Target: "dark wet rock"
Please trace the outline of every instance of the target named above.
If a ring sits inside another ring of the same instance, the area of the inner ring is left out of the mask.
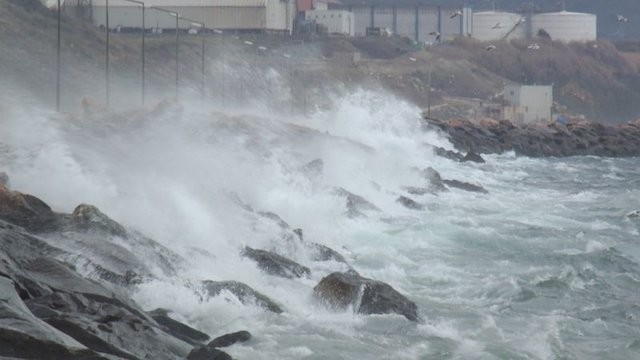
[[[565,124],[556,123],[526,124],[516,125],[506,120],[500,121],[474,123],[466,120],[450,120],[446,121],[430,118],[425,118],[427,126],[437,127],[447,133],[455,148],[464,151],[472,150],[477,153],[502,153],[508,151],[513,151],[519,155],[534,157],[552,156],[557,157],[588,155],[611,157],[628,157],[640,155],[640,126],[635,122],[613,125],[604,125],[599,123],[582,120],[572,120]]]
[[[206,346],[202,346],[194,349],[190,352],[186,358],[188,360],[232,360],[232,357],[223,351],[220,350],[213,347]]]
[[[410,194],[413,195],[421,196],[426,194],[429,193],[433,193],[430,189],[423,187],[415,187],[409,186],[404,188],[405,191]]]
[[[83,231],[97,231],[104,232],[111,235],[124,237],[128,234],[124,227],[104,214],[95,206],[86,204],[82,204],[77,206],[71,215],[71,222],[76,229]]]
[[[396,201],[405,207],[412,210],[424,210],[424,205],[423,205],[408,197],[404,196],[401,196],[396,199]]]
[[[206,280],[202,282],[203,289],[207,297],[216,297],[224,290],[228,291],[233,294],[244,304],[252,303],[269,311],[277,313],[282,313],[283,311],[273,300],[251,288],[251,287],[243,283],[235,281],[216,281]]]
[[[315,243],[308,243],[308,249],[310,253],[312,261],[335,261],[341,263],[348,264],[345,258],[341,254],[327,246],[321,244]]]
[[[295,235],[299,237],[297,238],[301,241],[303,241],[303,230],[301,228],[297,228],[292,230]]]
[[[271,220],[277,224],[282,230],[290,229],[290,225],[285,221],[278,215],[272,212],[257,212],[257,214],[264,218],[270,219]]]
[[[485,163],[485,160],[480,155],[473,151],[469,151],[461,160],[461,162],[468,162]]]
[[[481,186],[457,180],[443,180],[442,183],[449,187],[463,190],[471,192],[475,192],[487,194],[489,192]]]
[[[245,247],[241,253],[242,256],[249,258],[255,261],[260,269],[266,273],[272,275],[287,278],[298,278],[310,275],[310,269],[291,260],[283,256],[266,250],[254,249],[250,247]]]
[[[431,167],[429,167],[421,171],[421,176],[429,182],[428,188],[430,192],[434,193],[448,191],[447,187],[443,183],[442,177],[441,177],[440,173]]]
[[[332,194],[342,197],[346,198],[346,206],[347,210],[346,212],[347,216],[352,217],[359,217],[366,216],[365,211],[375,211],[377,212],[381,210],[376,206],[367,200],[363,197],[352,193],[341,187],[335,187]]]
[[[345,273],[335,272],[325,277],[315,286],[313,291],[314,297],[324,304],[332,308],[340,310],[344,310],[349,307],[353,307],[357,313],[366,314],[388,314],[393,313],[400,314],[412,321],[418,321],[417,305],[398,292],[386,283],[362,277],[355,272],[349,272]]]
[[[206,341],[208,341],[210,337],[206,334],[190,327],[169,317],[169,311],[165,309],[156,309],[147,313],[161,326],[163,331],[192,345],[199,345]]]
[[[438,156],[452,160],[460,162],[465,157],[459,152],[453,151],[445,149],[441,147],[434,147],[434,153]]]
[[[324,161],[321,159],[315,159],[306,164],[300,168],[301,172],[311,179],[315,179],[320,177],[323,175],[324,167]]]
[[[38,232],[49,231],[58,228],[59,224],[59,219],[49,206],[37,197],[31,195],[9,190],[3,186],[0,186],[0,219],[15,224],[33,232]]]
[[[213,348],[227,347],[236,343],[241,342],[246,342],[251,339],[252,336],[250,332],[246,331],[239,331],[232,333],[223,335],[214,339],[206,345],[209,347],[215,347]]]

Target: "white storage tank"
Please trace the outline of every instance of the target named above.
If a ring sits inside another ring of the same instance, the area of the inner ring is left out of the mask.
[[[524,17],[518,14],[506,12],[487,11],[481,12],[473,13],[472,28],[472,37],[481,41],[493,41],[503,39],[509,39],[524,38],[526,35],[526,25],[524,21]]]
[[[570,42],[574,41],[581,42],[595,41],[597,37],[596,15],[585,13],[581,13],[562,11],[560,12],[536,14],[532,16],[531,24],[532,34],[535,36],[542,29],[550,35],[551,39],[564,42]]]

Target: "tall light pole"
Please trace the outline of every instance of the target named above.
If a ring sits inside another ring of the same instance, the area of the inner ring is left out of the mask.
[[[145,77],[145,35],[146,31],[145,20],[145,3],[141,1],[135,0],[123,0],[128,2],[137,4],[141,6],[142,18],[142,41],[141,64],[141,100],[143,107],[145,104],[145,88],[146,84]]]
[[[60,110],[60,83],[61,51],[61,1],[57,0],[57,6],[58,14],[57,21],[58,19],[57,26],[57,62],[56,83],[56,111],[59,112]]]
[[[110,107],[110,60],[109,56],[110,40],[109,17],[109,0],[106,0],[105,7],[106,31],[106,65],[105,69],[106,87],[106,101],[107,107]]]
[[[203,100],[205,96],[205,42],[204,33],[206,28],[204,23],[198,22],[194,20],[188,19],[190,18],[181,17],[182,19],[190,22],[192,26],[200,27],[202,33],[201,34],[201,96]]]
[[[175,17],[176,21],[175,26],[176,35],[175,48],[175,73],[176,77],[175,86],[175,98],[178,99],[179,93],[179,21],[181,17],[179,13],[162,8],[153,6],[149,8],[170,14],[168,15]]]
[[[217,29],[213,29],[213,32],[219,35],[221,35],[222,45],[222,62],[223,68],[224,70],[225,62],[225,41],[224,32],[221,30]],[[220,87],[222,103],[224,103],[225,99],[225,71],[222,71],[222,73],[220,77],[221,79],[221,89]]]

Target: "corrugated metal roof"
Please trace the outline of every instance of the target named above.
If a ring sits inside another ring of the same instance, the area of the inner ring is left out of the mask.
[[[312,0],[297,0],[297,10],[301,12],[303,11],[307,11],[312,9]]]
[[[192,7],[197,6],[220,7],[265,7],[268,0],[142,0],[147,7],[153,6],[174,8],[177,7]],[[109,6],[139,6],[137,4],[121,0],[109,0]],[[95,6],[106,6],[106,0],[92,0],[92,4]]]

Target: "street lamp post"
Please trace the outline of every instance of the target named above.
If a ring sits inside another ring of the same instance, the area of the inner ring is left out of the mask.
[[[222,45],[222,62],[223,70],[221,76],[220,75],[221,81],[221,85],[220,89],[221,93],[220,95],[223,104],[225,100],[225,73],[224,69],[225,63],[225,41],[224,32],[221,30],[217,29],[213,29],[213,32],[219,35],[221,35]]]
[[[109,0],[106,0],[105,7],[106,32],[106,65],[105,69],[106,89],[106,102],[108,108],[110,105],[110,60],[109,56],[110,40],[109,17]]]
[[[175,72],[176,76],[175,87],[175,98],[178,99],[179,93],[179,21],[181,17],[179,13],[162,8],[152,6],[151,9],[153,9],[164,12],[176,18],[176,22],[175,29],[176,33],[175,52]]]
[[[142,23],[142,36],[141,71],[142,71],[141,78],[141,100],[143,107],[145,104],[145,89],[146,85],[145,76],[145,35],[146,31],[145,20],[145,3],[141,1],[135,0],[123,0],[128,2],[137,4],[141,6],[142,18],[141,17]]]
[[[200,28],[202,33],[201,36],[201,96],[204,101],[205,94],[205,40],[204,33],[206,28],[204,23],[189,19],[190,18],[181,17],[182,19],[190,22],[192,26],[196,26]]]
[[[60,72],[61,62],[60,58],[61,50],[61,1],[57,0],[57,8],[58,12],[57,21],[58,19],[57,26],[57,61],[56,84],[56,111],[59,112],[60,110]]]

